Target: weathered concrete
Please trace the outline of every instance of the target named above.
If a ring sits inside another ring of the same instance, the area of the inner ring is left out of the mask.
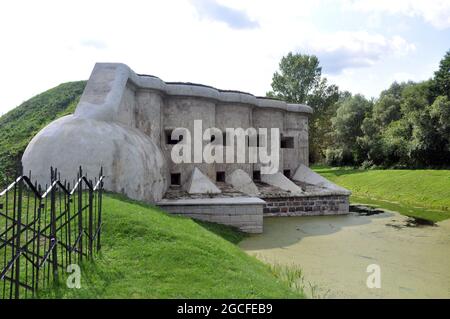
[[[105,178],[105,188],[112,191],[125,194],[131,198],[151,202],[161,199],[168,187],[167,164],[161,152],[148,136],[137,130],[119,123],[101,121],[69,115],[52,122],[35,136],[27,147],[22,160],[25,171],[31,170],[33,179],[39,181],[42,186],[50,183],[49,176],[50,166],[57,167],[61,175],[62,180],[66,179],[71,182],[75,178],[80,164],[83,166],[83,170],[89,177],[98,176],[99,168],[103,165]]]
[[[336,191],[341,192],[345,195],[349,195],[352,193],[346,189],[331,182],[313,171],[306,166],[302,164],[300,164],[292,178],[297,181],[317,186],[327,189]]]
[[[231,185],[237,190],[244,193],[248,195],[256,196],[259,195],[259,191],[255,184],[253,182],[249,175],[244,171],[240,169],[237,169],[230,174],[226,176],[226,182]]]
[[[191,175],[188,181],[184,184],[183,188],[190,194],[214,194],[221,193],[220,189],[202,173],[196,166],[193,170]]]
[[[278,172],[274,174],[262,174],[261,177],[261,181],[268,184],[290,192],[297,195],[303,193],[302,189],[297,185],[295,184],[280,172]]]
[[[229,225],[235,227],[244,232],[251,233],[262,233],[263,229],[263,207],[266,203],[262,200],[254,197],[237,197],[235,198],[220,198],[198,199],[169,200],[164,199],[156,204],[163,209],[171,213],[206,221]]]
[[[39,132],[28,145],[22,159],[25,172],[30,170],[39,183],[45,185],[48,181],[50,165],[58,168],[62,178],[73,180],[80,164],[88,175],[97,176],[100,165],[104,167],[106,190],[123,193],[132,198],[153,203],[161,201],[172,182],[174,188],[181,190],[180,185],[192,196],[216,196],[229,197],[231,193],[223,194],[214,181],[222,183],[223,179],[234,187],[239,196],[244,194],[266,196],[255,185],[250,177],[260,174],[262,163],[248,163],[248,152],[250,144],[242,140],[245,145],[238,151],[247,157],[245,163],[238,163],[236,150],[234,163],[208,163],[196,161],[191,157],[191,163],[174,163],[171,159],[171,152],[176,142],[169,138],[173,130],[180,127],[188,129],[194,139],[194,120],[202,120],[203,129],[216,128],[224,131],[228,128],[280,129],[280,141],[284,142],[279,152],[279,164],[278,173],[270,175],[261,174],[262,181],[277,189],[283,194],[274,196],[306,196],[302,190],[303,184],[311,183],[316,189],[307,192],[309,196],[349,195],[349,193],[308,170],[308,118],[313,111],[308,105],[288,104],[280,100],[258,97],[244,92],[220,90],[209,86],[190,83],[167,83],[154,76],[138,75],[127,66],[119,63],[97,63],[94,68],[74,114],[55,121]],[[238,224],[234,218],[231,223],[249,231],[262,231],[262,211],[264,204],[259,203],[247,221],[246,209],[238,212],[248,225]],[[212,211],[221,218],[206,217],[217,222],[230,223],[229,217],[216,207]],[[189,214],[200,219],[205,207],[198,203],[200,211]],[[294,179],[300,180],[299,186],[281,173],[291,175],[295,170]],[[213,140],[197,137],[196,142],[202,139],[203,148]],[[205,210],[205,216],[211,216],[211,210]],[[216,143],[220,142],[222,136],[216,137]],[[271,142],[269,138],[266,142],[269,149]],[[181,203],[176,210],[183,211]],[[226,144],[235,139],[230,137]]]
[[[172,146],[167,143],[167,132],[176,127],[185,127],[191,130],[194,119],[201,119],[205,128],[210,127],[218,127],[222,129],[229,127],[279,128],[280,132],[295,139],[294,148],[280,151],[280,172],[285,168],[291,169],[300,163],[307,164],[307,118],[313,112],[309,106],[297,104],[287,104],[282,101],[265,98],[259,98],[247,93],[219,90],[212,87],[187,83],[167,83],[156,77],[137,75],[128,66],[118,63],[97,63],[94,68],[74,114],[63,121],[55,121],[45,128],[32,140],[23,156],[23,163],[25,171],[31,170],[40,183],[46,184],[50,164],[58,167],[65,176],[73,178],[79,165],[86,167],[87,173],[103,164],[109,176],[105,184],[106,189],[123,192],[131,197],[152,202],[162,197],[170,181],[169,174],[180,174],[180,181],[183,185],[196,167],[211,180],[215,180],[217,172],[224,172],[227,176],[237,169],[241,169],[251,176],[254,170],[260,170],[260,164],[239,163],[213,164],[200,163],[190,164],[175,164],[169,159]],[[116,133],[116,127],[120,127]]]

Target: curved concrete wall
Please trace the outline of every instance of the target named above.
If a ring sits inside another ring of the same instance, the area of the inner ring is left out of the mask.
[[[138,130],[119,123],[101,121],[69,115],[55,121],[50,124],[38,133],[28,145],[23,156],[22,161],[25,171],[31,170],[33,179],[37,180],[42,186],[50,184],[49,175],[50,166],[57,167],[62,179],[72,183],[78,170],[79,165],[82,165],[84,173],[90,178],[97,176],[101,165],[104,169],[105,181],[105,189],[126,194],[131,198],[154,202],[161,199],[167,189],[169,180],[167,165],[159,148],[149,137]]]
[[[243,169],[251,176],[253,170],[259,169],[258,164],[173,164],[170,158],[171,146],[166,143],[166,130],[181,127],[190,128],[192,137],[193,121],[199,119],[203,120],[203,130],[210,127],[216,127],[220,129],[242,127],[267,128],[278,127],[281,133],[295,136],[295,149],[281,150],[280,171],[285,167],[293,170],[300,164],[307,164],[307,119],[312,110],[309,106],[297,104],[287,104],[282,101],[257,97],[243,92],[219,90],[209,86],[187,83],[167,83],[156,77],[136,74],[127,65],[115,63],[96,63],[74,115],[52,123],[35,136],[27,148],[22,159],[26,171],[31,169],[40,182],[46,182],[50,165],[58,167],[61,173],[71,178],[79,165],[85,166],[90,175],[97,174],[93,170],[102,164],[108,176],[106,188],[115,191],[123,191],[130,197],[154,202],[160,200],[167,189],[170,179],[170,173],[180,173],[182,184],[187,180],[194,165],[211,179],[215,181],[217,171],[231,172],[238,168]]]

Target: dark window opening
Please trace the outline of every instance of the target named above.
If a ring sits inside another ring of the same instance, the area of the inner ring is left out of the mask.
[[[180,134],[179,139],[172,139],[172,134],[173,130],[167,130],[165,131],[166,135],[166,143],[170,145],[174,145],[179,143],[179,142],[183,140],[183,136],[181,135]]]
[[[219,182],[225,182],[225,172],[223,171],[219,171],[217,172],[216,173],[216,181]]]
[[[181,182],[181,174],[179,173],[174,173],[172,174],[171,175],[171,185],[180,186]]]
[[[281,136],[280,143],[280,147],[283,148],[294,148],[294,137],[286,137],[282,135]]]
[[[283,173],[287,178],[290,178],[291,174],[291,171],[289,170],[284,170]]]
[[[259,170],[255,170],[257,171],[253,171],[253,180],[256,181],[261,181],[261,174]]]
[[[225,132],[223,132],[223,141],[222,139],[223,146],[226,146],[226,139],[227,133]]]

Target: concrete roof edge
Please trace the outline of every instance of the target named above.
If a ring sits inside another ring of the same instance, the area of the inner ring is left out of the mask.
[[[212,99],[226,103],[233,103],[248,104],[262,108],[271,108],[291,112],[311,114],[313,112],[311,107],[301,104],[288,104],[285,102],[280,100],[263,97],[258,97],[249,93],[231,90],[223,90],[201,84],[177,82],[166,82],[155,76],[137,75],[129,66],[129,78],[137,87],[163,91],[166,95],[179,96],[200,97]]]

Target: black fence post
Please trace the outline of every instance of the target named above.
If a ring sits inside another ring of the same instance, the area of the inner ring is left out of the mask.
[[[101,247],[101,230],[100,230],[102,226],[102,204],[103,184],[103,167],[101,167],[99,176],[99,180],[98,199],[98,221],[97,225],[98,229],[97,240],[97,251],[100,251]]]
[[[83,229],[82,210],[83,206],[82,197],[83,193],[82,188],[82,169],[80,165],[79,170],[79,174],[78,195],[78,234],[79,238],[78,249],[79,260],[82,261],[83,253],[83,238],[82,240],[83,233]]]
[[[39,285],[40,274],[41,264],[40,258],[41,258],[40,254],[41,238],[41,222],[42,210],[44,206],[42,199],[39,195],[38,207],[36,223],[37,223],[37,236],[36,253],[37,257],[36,268],[36,273],[35,286],[33,287],[35,292],[37,292]],[[41,194],[42,192],[41,187],[39,184],[38,189],[38,193]]]
[[[15,272],[14,276],[15,292],[15,298],[18,299],[20,298],[20,274],[21,246],[20,248],[21,242],[21,236],[22,214],[22,204],[23,184],[23,180],[21,176],[18,183],[17,206],[17,214],[16,219],[13,223],[15,222],[17,226],[16,228],[15,255],[16,260],[15,263]]]
[[[88,234],[89,246],[89,255],[92,259],[93,253],[93,239],[94,241],[93,235],[94,237],[93,230],[93,188],[92,181],[90,181],[90,185],[88,185],[89,193],[89,199],[88,197],[89,205],[89,217],[88,215],[89,221],[88,230],[89,236]]]
[[[55,210],[56,200],[55,195],[56,189],[56,185],[55,183],[57,179],[56,170],[51,169],[51,194],[50,202],[51,200],[50,207],[51,205],[50,211],[51,227],[50,225],[51,232],[50,236],[51,240],[52,258],[53,277],[55,284],[58,279],[58,269],[57,256],[58,258],[57,250],[56,225],[56,208]]]
[[[72,239],[71,232],[71,215],[70,211],[71,207],[72,199],[70,191],[70,181],[67,185],[69,192],[67,196],[66,218],[67,222],[66,231],[66,239],[68,258],[68,264],[72,264],[72,249],[70,249],[71,245],[71,237]]]

